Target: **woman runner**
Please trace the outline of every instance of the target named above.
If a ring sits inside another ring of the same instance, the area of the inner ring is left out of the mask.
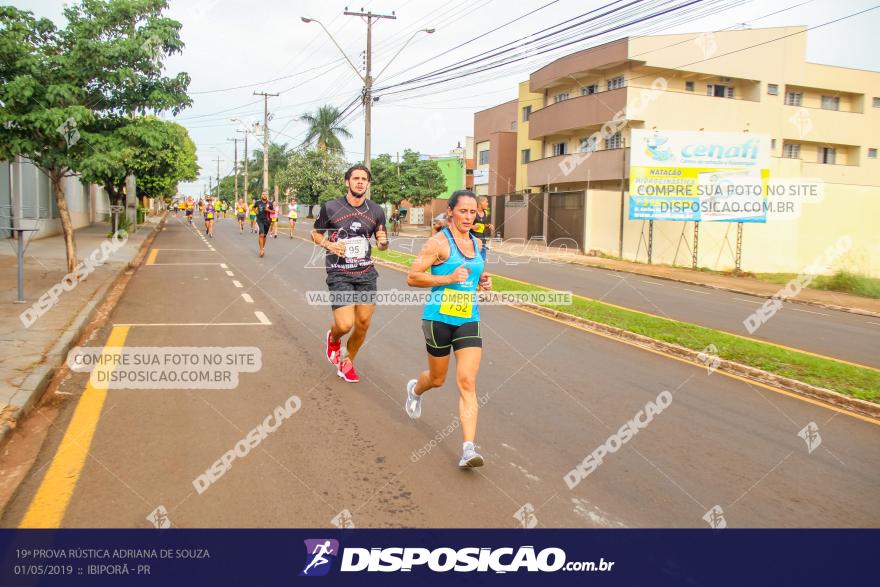
[[[478,467],[484,464],[483,457],[476,452],[474,443],[478,411],[476,391],[476,378],[480,367],[482,343],[479,310],[476,300],[477,289],[488,290],[491,286],[488,276],[483,275],[485,262],[481,254],[482,242],[470,233],[477,213],[477,198],[471,190],[460,190],[453,193],[448,200],[447,224],[427,241],[408,273],[407,284],[413,287],[431,287],[431,295],[423,313],[422,327],[428,355],[428,369],[407,383],[405,410],[411,419],[420,418],[422,396],[426,391],[444,384],[450,361],[450,350],[456,354],[456,379],[459,389],[459,414],[464,440],[459,467]]]

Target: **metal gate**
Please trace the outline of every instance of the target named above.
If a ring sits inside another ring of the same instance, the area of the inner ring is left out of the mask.
[[[544,193],[528,194],[528,218],[527,239],[538,238],[544,238],[544,217],[545,213],[544,204]]]
[[[584,203],[585,199],[583,190],[576,192],[550,193],[549,197],[548,240],[548,246],[561,246],[572,248],[576,245],[579,250],[583,251],[584,243],[585,211]]]
[[[504,237],[505,207],[505,196],[501,195],[497,196],[490,196],[490,214],[491,222],[494,226],[493,237]]]

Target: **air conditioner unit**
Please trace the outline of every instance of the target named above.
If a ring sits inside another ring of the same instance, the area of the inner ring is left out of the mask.
[[[730,82],[733,80],[729,77],[726,77],[722,76],[719,78],[721,82]]]

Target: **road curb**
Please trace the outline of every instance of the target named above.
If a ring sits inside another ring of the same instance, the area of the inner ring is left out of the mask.
[[[767,385],[871,418],[880,419],[880,405],[771,373],[739,363],[719,358],[719,362],[716,369],[732,375]],[[701,367],[706,367],[699,357],[701,352],[677,345],[658,340],[622,329],[530,303],[515,303],[508,306],[524,311],[558,320],[567,323],[648,349],[662,351]],[[374,258],[374,263],[408,273],[408,267],[398,263]]]
[[[611,268],[603,265],[580,261],[550,258],[549,261],[555,261],[568,264],[584,266],[603,270],[619,272],[686,284],[704,287],[720,291],[726,291],[771,300],[774,295],[769,295],[732,287],[709,284],[704,282],[668,276],[663,276],[622,268]],[[861,315],[880,318],[880,313],[869,310],[816,301],[793,298],[786,298],[784,301]],[[543,257],[537,257],[496,250],[496,253],[509,255],[517,257],[543,259]],[[785,285],[780,285],[780,291]]]
[[[147,250],[152,244],[166,220],[166,215],[152,229],[152,233],[146,237],[135,254],[129,262],[121,266],[111,278],[95,292],[90,300],[86,303],[66,329],[59,337],[45,356],[43,362],[26,377],[17,391],[11,396],[5,415],[4,421],[0,426],[0,444],[2,444],[21,419],[27,415],[40,400],[65,360],[68,352],[82,337],[88,325],[97,314],[108,294],[130,271],[140,265]]]

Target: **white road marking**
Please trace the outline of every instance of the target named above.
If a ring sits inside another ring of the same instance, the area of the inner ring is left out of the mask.
[[[243,293],[242,296],[246,303],[254,303],[254,301],[252,297],[248,294],[247,293]]]
[[[643,280],[639,280],[642,282],[647,284],[654,285],[659,287],[663,287],[666,285],[650,281]]]
[[[692,289],[686,288],[681,288],[682,290],[691,292],[703,295],[709,295],[709,292],[706,292]]]
[[[734,297],[733,300],[747,303],[751,303],[761,305],[763,305],[764,301],[758,301]]]
[[[880,326],[880,323],[869,321],[868,322],[869,324],[876,325]]]
[[[238,288],[242,288],[243,286],[239,281],[235,280],[233,280],[233,284]]]
[[[223,269],[228,269],[228,267],[225,263],[221,263],[220,266]]]
[[[265,325],[269,325],[273,324],[271,322],[262,311],[255,311],[254,313],[256,317],[261,321],[259,322]]]
[[[825,313],[806,310],[796,308],[792,308],[793,311],[797,311],[799,312],[812,314],[826,316],[830,316],[830,314]]]
[[[226,272],[227,276],[234,277],[234,273],[231,271],[227,270]]]

